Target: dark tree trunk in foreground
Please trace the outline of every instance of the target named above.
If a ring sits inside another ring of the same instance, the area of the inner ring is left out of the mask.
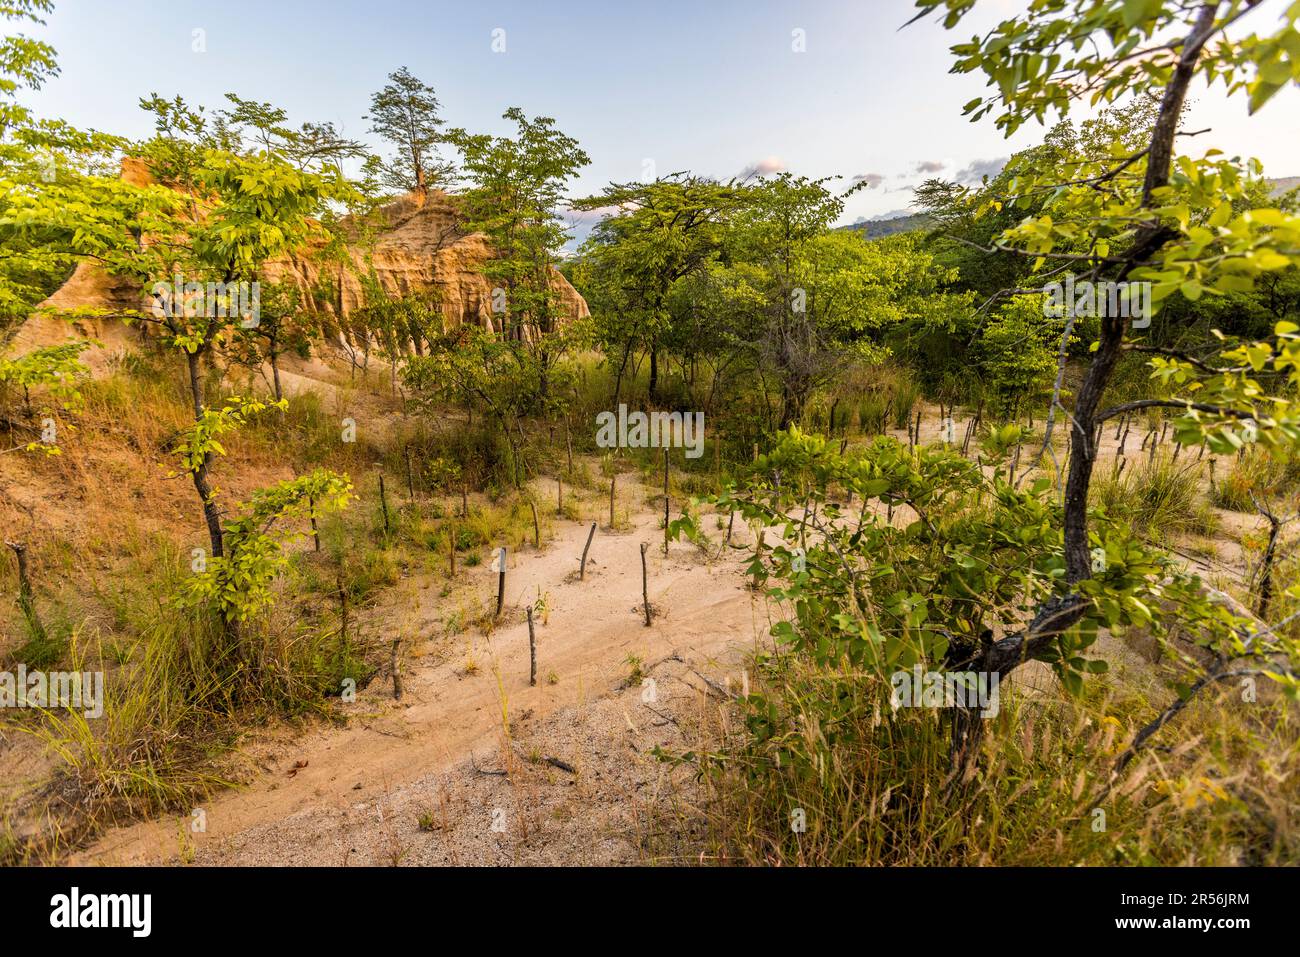
[[[1064,545],[1068,582],[1073,585],[1091,576],[1087,531],[1087,503],[1095,456],[1093,440],[1096,430],[1098,406],[1122,350],[1128,320],[1108,316],[1103,320],[1099,345],[1078,392],[1071,418],[1071,453],[1064,503]],[[1178,124],[1197,60],[1213,31],[1217,4],[1211,3],[1202,8],[1191,32],[1182,44],[1182,51],[1163,96],[1148,152],[1141,207],[1149,210],[1158,205],[1153,193],[1168,182]],[[1023,631],[994,642],[987,648],[979,670],[1002,679],[1039,653],[1060,634],[1079,623],[1092,603],[1075,592],[1046,601]],[[954,708],[951,763],[954,782],[971,770],[985,729],[978,710]],[[1133,245],[1116,271],[1115,281],[1122,281],[1140,263],[1155,255],[1175,234],[1154,220],[1137,229]]]

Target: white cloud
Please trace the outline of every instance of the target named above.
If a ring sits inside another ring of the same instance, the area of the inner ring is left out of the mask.
[[[991,178],[997,175],[1005,166],[1008,161],[1009,157],[1001,157],[988,159],[975,160],[955,174],[956,182],[971,185],[980,183],[986,176]]]
[[[740,179],[746,179],[756,176],[768,176],[786,171],[787,167],[784,160],[777,156],[768,156],[744,167],[740,174]]]
[[[871,172],[856,174],[853,178],[853,182],[857,183],[862,182],[866,183],[868,189],[875,189],[881,186],[885,178],[883,174]]]

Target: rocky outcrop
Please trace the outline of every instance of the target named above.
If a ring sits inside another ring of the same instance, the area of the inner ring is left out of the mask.
[[[345,319],[365,305],[364,276],[372,274],[387,294],[396,297],[431,292],[443,316],[443,332],[468,324],[500,333],[494,322],[492,284],[481,271],[493,252],[482,234],[467,234],[461,229],[454,197],[433,189],[425,195],[411,193],[377,211],[377,231],[368,243],[354,226],[345,262],[322,260],[315,249],[267,265],[266,274],[268,281],[290,281],[298,287],[308,310],[327,313],[334,320]],[[585,300],[558,271],[553,271],[552,283],[565,321],[574,321],[589,314]],[[332,299],[321,300],[311,294],[325,285],[331,290]]]
[[[266,281],[289,281],[300,289],[303,309],[318,316],[329,338],[343,337],[353,341],[366,334],[349,318],[366,304],[363,277],[370,276],[392,297],[431,292],[443,317],[444,332],[469,323],[494,332],[492,284],[481,272],[493,253],[485,236],[462,230],[454,196],[434,190],[424,195],[413,192],[377,210],[365,224],[344,221],[347,243],[344,260],[323,258],[320,246],[309,246],[263,267]],[[144,294],[139,282],[109,275],[97,265],[82,262],[71,276],[16,333],[8,349],[17,354],[75,337],[97,338],[109,353],[127,349],[147,330],[126,328],[115,315],[144,308]],[[553,271],[553,287],[562,309],[562,323],[588,316],[586,301],[558,271]],[[150,181],[149,173],[140,163],[129,160],[123,164],[123,179],[140,186]],[[57,312],[81,311],[72,324]],[[330,289],[329,297],[318,296],[322,287]]]

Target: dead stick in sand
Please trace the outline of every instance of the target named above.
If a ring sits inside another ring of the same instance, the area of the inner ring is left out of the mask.
[[[507,552],[506,547],[502,546],[499,551],[499,571],[498,590],[495,617],[499,618],[502,611],[504,599],[507,564]]]
[[[669,511],[670,507],[669,484],[669,452],[667,448],[664,449],[664,547],[663,545],[664,554],[667,555],[669,550]]]
[[[698,677],[712,690],[727,700],[734,700],[737,695],[703,674],[692,666],[690,670]]]
[[[534,529],[535,548],[540,548],[540,529],[538,513],[535,501],[530,497],[529,502],[532,514]]]
[[[585,567],[589,550],[594,534],[596,527],[596,523],[592,522],[580,562],[580,581],[585,580]]]
[[[648,580],[647,561],[646,557],[648,544],[643,542],[640,545],[640,552],[643,576],[643,602],[645,622],[646,627],[651,627],[651,608],[648,597]]]
[[[470,753],[471,761],[471,767],[476,773],[493,776],[508,776],[508,770],[502,769],[496,769],[480,768],[477,764],[472,749]]]
[[[403,694],[403,687],[400,669],[399,648],[401,641],[401,637],[393,640],[391,648],[391,667],[394,698],[400,701]]]
[[[348,623],[348,595],[342,572],[340,570],[337,581],[340,606],[340,644],[346,646],[347,641]]]
[[[536,686],[536,651],[533,612],[531,603],[527,608],[527,619],[529,638],[530,664],[530,677],[529,682],[530,686]]]
[[[6,541],[6,545],[14,552],[18,572],[19,588],[18,604],[32,632],[38,640],[44,640],[47,633],[37,613],[34,600],[34,593],[29,576],[27,561],[27,547],[25,543],[14,541]]]

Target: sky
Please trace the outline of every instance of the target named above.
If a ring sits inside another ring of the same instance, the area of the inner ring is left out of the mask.
[[[46,26],[22,30],[55,45],[62,75],[23,99],[41,114],[128,136],[146,136],[152,127],[137,100],[154,92],[217,109],[228,92],[285,107],[293,121],[332,121],[347,135],[380,146],[364,119],[372,93],[403,64],[437,91],[448,125],[503,134],[510,127],[500,116],[510,105],[555,118],[560,129],[577,139],[592,161],[570,188],[572,196],[593,193],[610,181],[630,181],[685,170],[722,179],[751,170],[866,179],[874,185],[850,196],[842,222],[905,212],[913,187],[929,176],[976,181],[1015,151],[1041,139],[1041,127],[1026,128],[1007,141],[988,119],[974,125],[961,114],[961,105],[985,91],[981,77],[950,75],[951,46],[1023,8],[1023,0],[980,0],[975,13],[953,32],[927,21],[899,29],[915,12],[910,0],[692,0],[534,0],[516,3],[476,0],[57,0]],[[1186,128],[1212,130],[1188,143],[1260,158],[1268,176],[1300,175],[1300,90],[1284,89],[1257,117],[1247,117],[1244,102],[1197,86]],[[1262,31],[1274,21],[1287,0],[1268,0],[1250,16]]]

